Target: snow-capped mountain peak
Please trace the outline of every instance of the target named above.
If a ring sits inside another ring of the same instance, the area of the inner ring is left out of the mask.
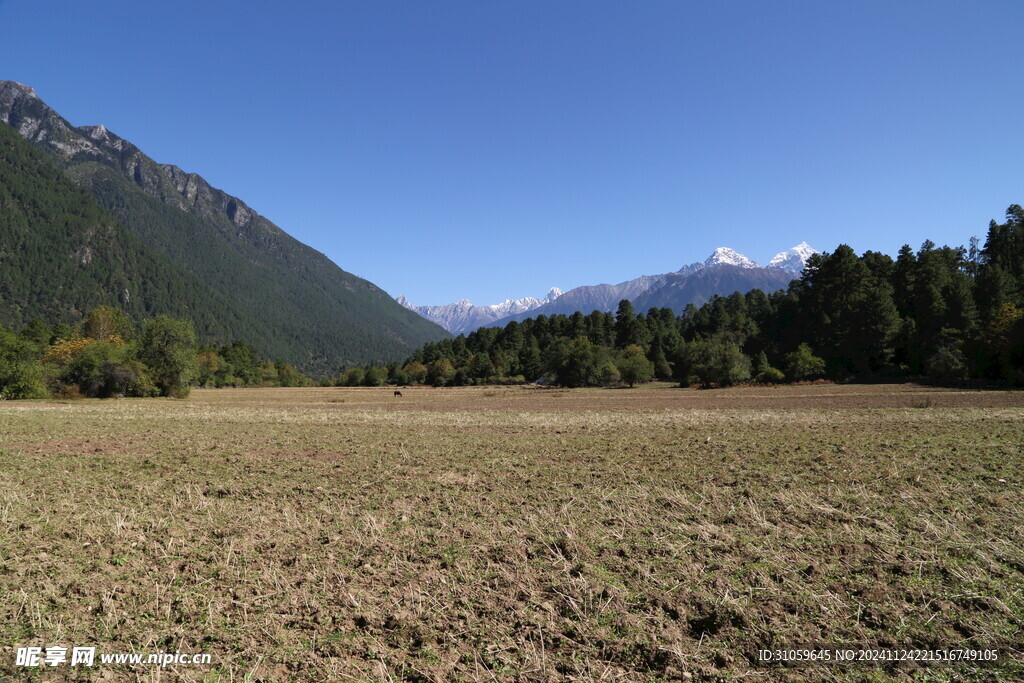
[[[493,311],[497,317],[503,317],[534,309],[543,303],[543,302],[533,297],[524,297],[516,300],[508,299],[500,303],[482,307]]]
[[[754,268],[758,267],[757,263],[745,256],[728,247],[718,247],[704,262],[705,267],[711,267],[721,265],[732,265],[747,268]]]
[[[556,287],[549,288],[549,290],[545,298],[545,302],[549,303],[561,296],[564,292],[560,289]]]
[[[780,252],[773,257],[766,268],[783,270],[798,276],[803,270],[808,260],[811,256],[820,252],[809,245],[805,241],[787,250]]]
[[[676,272],[686,275],[691,274],[703,269],[727,265],[730,266],[737,266],[743,268],[755,268],[759,267],[757,263],[745,256],[728,247],[719,247],[706,259],[701,262],[697,262],[683,266]]]

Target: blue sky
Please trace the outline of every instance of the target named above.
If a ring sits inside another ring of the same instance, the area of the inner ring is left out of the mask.
[[[548,2],[265,2],[1,0],[0,78],[24,82],[75,125],[102,123],[158,160],[201,174],[352,272],[416,303],[439,304],[466,297],[481,305],[520,296],[670,271],[728,245],[760,262],[803,240],[823,250],[842,244],[894,254],[903,243],[964,244],[1013,203],[1024,203],[1023,66],[1015,31],[1024,23],[1024,3],[1012,2]]]

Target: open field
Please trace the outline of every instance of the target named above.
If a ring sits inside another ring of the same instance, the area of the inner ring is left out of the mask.
[[[564,390],[517,388],[404,389],[400,399],[389,389],[284,389],[195,391],[190,399],[0,403],[0,677],[21,680],[528,680],[943,680],[1024,678],[1024,393],[956,391],[908,386],[805,386],[697,391],[657,385],[629,390]],[[1000,647],[998,664],[800,665],[785,670],[758,662],[758,650],[813,643],[904,648]],[[15,666],[14,646],[96,645],[101,652],[195,652],[212,654],[212,665],[29,669]]]

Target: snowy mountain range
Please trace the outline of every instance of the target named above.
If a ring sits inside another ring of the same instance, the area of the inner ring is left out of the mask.
[[[737,291],[744,293],[756,288],[769,292],[785,288],[790,281],[800,276],[810,256],[819,252],[804,242],[775,255],[767,266],[761,267],[754,261],[730,248],[720,246],[705,260],[685,265],[675,272],[658,275],[646,275],[614,285],[604,284],[577,287],[565,292],[553,287],[542,301],[531,296],[487,306],[475,306],[467,299],[441,306],[414,306],[401,294],[396,299],[399,303],[455,334],[467,333],[482,326],[502,326],[514,320],[519,321],[540,315],[571,314],[577,311],[588,313],[595,310],[613,312],[622,299],[630,299],[638,310],[646,311],[649,307],[668,307],[679,313],[690,303],[700,305],[716,294],[724,296]]]
[[[395,300],[403,306],[418,313],[425,318],[440,325],[453,334],[457,334],[472,331],[495,321],[519,314],[526,313],[553,301],[563,294],[562,290],[552,286],[543,300],[532,297],[525,297],[517,299],[507,299],[501,303],[483,306],[476,306],[467,299],[445,305],[429,306],[415,306],[401,293]]]

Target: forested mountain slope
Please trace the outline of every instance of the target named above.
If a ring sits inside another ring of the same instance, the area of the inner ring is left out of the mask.
[[[326,374],[348,363],[399,358],[426,342],[446,337],[444,330],[398,304],[376,285],[342,270],[321,253],[297,241],[240,200],[210,186],[202,177],[152,160],[131,143],[98,126],[73,127],[26,86],[6,81],[0,83],[0,118],[50,156],[71,179],[88,191],[148,248],[216,292],[232,312],[224,322],[228,335],[251,339],[263,354],[288,360],[310,374]]]
[[[192,319],[205,338],[227,337],[232,330],[255,333],[254,322],[239,315],[222,297],[194,277],[153,252],[85,192],[76,186],[44,155],[6,126],[0,126],[0,325],[19,329],[35,317],[50,322],[65,322],[82,317],[87,310],[104,305],[120,307],[137,319],[160,312]]]

